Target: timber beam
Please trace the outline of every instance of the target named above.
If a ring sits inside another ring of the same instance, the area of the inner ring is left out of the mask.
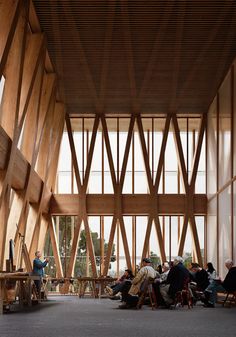
[[[16,151],[16,158],[14,164],[14,168],[12,174],[12,188],[19,191],[24,190],[27,179],[27,175],[30,170],[30,165],[27,161],[22,154],[18,148]],[[8,160],[9,152],[11,148],[12,141],[3,128],[0,125],[0,172],[2,173],[5,171]],[[42,180],[36,172],[37,171],[33,170],[31,180],[32,178],[29,193],[29,199],[31,203],[38,203],[40,199],[41,190],[44,184]],[[49,201],[51,194],[50,190],[46,187],[46,195],[47,195],[46,199]],[[47,212],[48,208],[48,205],[45,205],[44,212]]]
[[[152,211],[152,196],[149,194],[140,194],[136,195],[128,194],[121,194],[121,200],[123,215],[149,215]],[[87,213],[89,216],[94,215],[113,215],[115,207],[116,197],[114,194],[86,194],[86,203]],[[186,200],[187,196],[183,194],[159,194],[157,197],[158,214],[163,215],[184,215],[186,211]],[[78,215],[78,204],[80,201],[78,194],[54,194],[51,199],[50,211],[52,215]],[[194,215],[206,215],[207,211],[207,198],[205,194],[194,194],[193,201]]]

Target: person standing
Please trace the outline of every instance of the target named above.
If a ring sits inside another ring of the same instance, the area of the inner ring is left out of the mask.
[[[38,280],[34,280],[35,285],[38,293],[38,295],[40,295],[42,279],[44,275],[44,269],[48,263],[49,261],[48,257],[47,259],[46,257],[44,261],[43,261],[40,259],[42,255],[40,251],[36,251],[35,254],[35,258],[33,261],[33,275],[38,276],[41,278]]]

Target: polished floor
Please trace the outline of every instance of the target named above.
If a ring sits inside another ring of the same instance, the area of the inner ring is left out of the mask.
[[[0,337],[90,337],[94,336],[109,337],[166,337],[170,336],[181,337],[209,337],[221,337],[225,336],[230,337],[236,336],[236,307],[230,308],[222,308],[219,304],[215,309],[205,308],[199,305],[190,310],[186,308],[179,308],[175,310],[170,310],[160,309],[152,311],[149,307],[145,306],[142,310],[121,310],[117,309],[119,302],[106,299],[97,300],[91,299],[82,299],[72,296],[54,297],[50,297],[48,302],[33,307],[32,310],[23,312],[13,312],[0,316]]]

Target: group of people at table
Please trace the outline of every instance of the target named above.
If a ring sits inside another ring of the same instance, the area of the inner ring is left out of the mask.
[[[142,261],[142,267],[138,272],[135,277],[130,269],[126,269],[124,274],[116,281],[116,283],[105,289],[109,295],[110,299],[121,299],[122,304],[118,305],[120,309],[128,309],[136,306],[139,299],[139,295],[142,291],[142,288],[146,279],[152,280],[152,286],[156,296],[158,306],[162,308],[171,308],[175,302],[176,293],[182,290],[186,284],[189,284],[189,288],[194,301],[200,300],[204,303],[204,307],[214,308],[217,300],[217,292],[236,292],[236,267],[231,259],[227,259],[225,262],[225,266],[228,271],[224,280],[220,280],[212,264],[208,262],[206,270],[200,267],[200,265],[193,262],[188,270],[184,265],[184,259],[178,255],[171,264],[165,262],[156,270],[152,267],[150,258],[144,258]]]

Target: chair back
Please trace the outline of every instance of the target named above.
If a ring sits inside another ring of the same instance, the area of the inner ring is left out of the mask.
[[[154,281],[154,279],[150,277],[146,277],[142,283],[140,288],[139,299],[136,307],[137,309],[141,309],[147,295],[150,299],[150,303],[151,303],[152,310],[157,307],[157,304],[155,294],[152,288],[152,285]]]

